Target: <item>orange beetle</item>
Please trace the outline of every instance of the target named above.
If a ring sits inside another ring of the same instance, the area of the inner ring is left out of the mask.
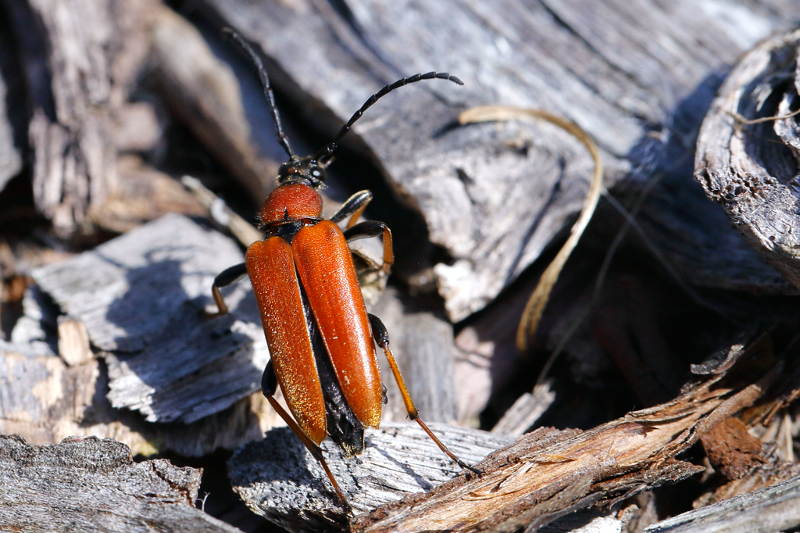
[[[328,220],[321,219],[322,199],[317,191],[325,182],[324,170],[330,163],[338,142],[367,109],[388,92],[407,84],[428,79],[443,79],[462,84],[459,79],[446,73],[429,72],[401,79],[372,95],[341,129],[335,139],[314,155],[301,158],[294,154],[282,129],[267,75],[257,54],[236,33],[230,32],[234,39],[248,53],[258,70],[277,129],[277,136],[290,158],[280,168],[277,179],[278,187],[269,195],[259,215],[265,238],[247,248],[245,263],[231,267],[214,278],[212,293],[220,314],[228,312],[219,289],[248,273],[255,293],[271,357],[262,377],[262,390],[268,401],[321,464],[342,503],[348,508],[347,500],[322,455],[319,445],[327,435],[348,454],[359,454],[364,448],[364,426],[379,427],[382,406],[382,387],[374,343],[385,353],[411,419],[415,420],[445,454],[461,466],[473,470],[450,451],[419,417],[389,346],[388,332],[378,317],[367,313],[347,241],[365,237],[381,237],[383,244],[383,269],[387,272],[393,262],[392,233],[384,223],[375,221],[355,223],[372,197],[370,191],[360,191],[348,199],[338,212]],[[273,398],[279,384],[291,415]],[[337,224],[346,218],[348,222],[344,231]]]

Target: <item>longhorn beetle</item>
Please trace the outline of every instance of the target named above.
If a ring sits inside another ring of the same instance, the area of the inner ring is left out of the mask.
[[[325,185],[325,169],[332,161],[337,144],[369,107],[386,94],[402,86],[424,80],[441,79],[464,85],[461,80],[447,73],[432,72],[410,76],[385,86],[366,101],[343,126],[333,140],[313,155],[300,157],[294,153],[282,128],[268,76],[258,55],[243,39],[231,30],[226,30],[248,55],[256,68],[277,129],[277,137],[289,158],[279,168],[276,188],[266,200],[258,216],[266,238],[247,247],[245,263],[228,268],[215,278],[211,291],[220,315],[228,311],[220,290],[245,274],[249,275],[256,297],[271,358],[263,373],[262,390],[266,398],[323,468],[343,505],[350,508],[318,445],[327,435],[342,448],[346,455],[359,454],[364,448],[364,426],[379,427],[382,407],[382,387],[373,340],[384,352],[409,414],[445,454],[463,468],[477,471],[463,462],[442,443],[419,416],[390,348],[388,332],[379,318],[367,313],[347,241],[368,237],[380,237],[383,244],[383,271],[387,273],[394,260],[391,231],[384,223],[375,221],[355,223],[372,198],[371,192],[364,190],[353,194],[329,220],[321,219],[322,200],[317,190]],[[273,398],[279,384],[291,415]],[[337,225],[348,218],[345,232]]]

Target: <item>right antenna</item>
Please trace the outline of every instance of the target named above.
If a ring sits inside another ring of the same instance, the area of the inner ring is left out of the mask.
[[[278,139],[280,143],[291,159],[295,156],[287,137],[283,131],[278,110],[275,101],[269,78],[260,57],[250,45],[235,31],[231,28],[224,28],[223,32],[232,39],[246,52],[257,69],[261,82],[266,100],[269,104],[275,125]]]
[[[325,145],[319,152],[319,159],[328,157],[336,150],[338,141],[348,133],[353,125],[364,113],[369,108],[373,105],[381,98],[390,92],[403,86],[420,81],[431,79],[442,79],[454,82],[459,85],[464,85],[463,81],[457,77],[445,72],[433,72],[419,73],[399,80],[391,84],[385,86],[368,98],[364,104],[358,109],[340,130],[334,139]]]

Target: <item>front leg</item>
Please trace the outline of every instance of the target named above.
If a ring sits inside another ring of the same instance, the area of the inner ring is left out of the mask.
[[[349,216],[349,219],[345,229],[351,228],[362,214],[369,203],[372,199],[372,193],[368,190],[362,190],[350,196],[337,212],[329,219],[335,223],[338,223]]]
[[[212,295],[218,309],[217,313],[207,313],[208,317],[212,318],[227,314],[229,310],[225,302],[220,289],[231,284],[247,273],[246,264],[242,263],[228,268],[215,277],[212,286]]]

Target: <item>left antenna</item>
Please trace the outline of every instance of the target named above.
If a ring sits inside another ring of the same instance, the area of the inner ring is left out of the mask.
[[[247,54],[256,68],[262,85],[264,94],[270,108],[276,128],[277,136],[280,143],[291,159],[295,156],[288,139],[283,130],[278,110],[275,101],[269,78],[260,57],[249,43],[248,43],[235,31],[231,28],[224,28],[223,31],[227,36],[235,41]]]

